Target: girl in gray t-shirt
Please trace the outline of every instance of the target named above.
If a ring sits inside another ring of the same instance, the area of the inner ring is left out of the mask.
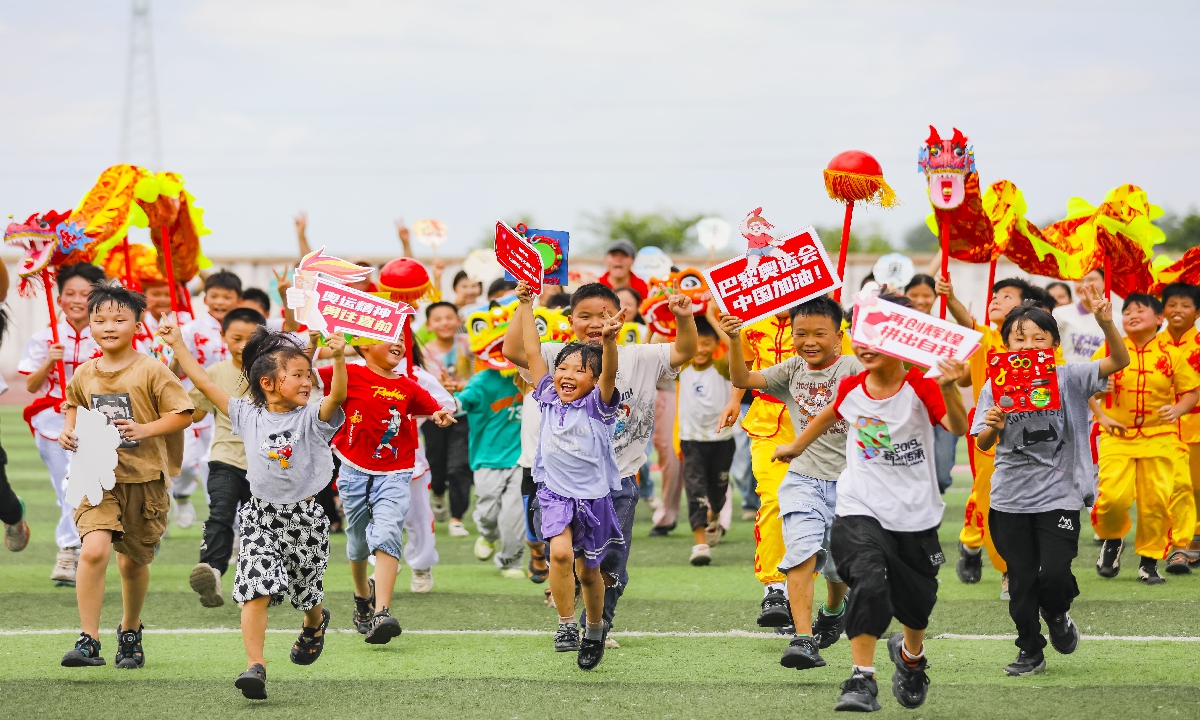
[[[242,437],[247,455],[247,476],[252,496],[238,512],[242,531],[232,599],[242,604],[242,632],[248,656],[247,669],[234,683],[248,699],[266,699],[264,646],[268,607],[290,596],[292,605],[305,613],[302,631],[291,651],[292,663],[310,665],[321,655],[330,615],[323,607],[323,576],[329,559],[329,521],[314,495],[331,480],[333,468],[330,441],[345,419],[341,406],[346,397],[345,339],[337,335],[326,338],[335,363],[329,390],[320,404],[308,404],[315,383],[310,357],[291,336],[259,327],[242,350],[243,369],[252,400],[236,399],[210,379],[198,362],[190,355],[173,320],[162,323],[158,333],[173,347],[179,366],[216,408],[230,418],[233,433]]]
[[[1092,485],[1092,463],[1088,439],[1090,431],[1089,397],[1105,389],[1108,376],[1129,364],[1128,352],[1111,318],[1111,303],[1086,286],[1080,289],[1088,298],[1111,349],[1111,356],[1092,362],[1056,366],[1060,409],[1006,413],[999,403],[994,403],[990,381],[982,388],[971,431],[980,450],[996,448],[989,523],[996,549],[1008,564],[1010,614],[1017,625],[1019,654],[1004,670],[1008,675],[1031,675],[1046,671],[1039,613],[1046,620],[1054,649],[1063,654],[1074,652],[1080,633],[1068,613],[1079,590],[1070,565],[1077,553],[1081,510]],[[1027,303],[1014,308],[1006,318],[1000,333],[1008,351],[1043,350],[1050,356],[1061,343],[1057,323],[1047,311]]]

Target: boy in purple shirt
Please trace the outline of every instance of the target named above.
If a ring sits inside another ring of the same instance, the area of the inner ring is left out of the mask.
[[[605,584],[599,567],[608,547],[625,543],[610,492],[622,486],[613,446],[613,431],[619,398],[616,388],[617,354],[616,337],[623,323],[623,312],[605,319],[602,349],[583,343],[569,343],[559,352],[552,372],[540,354],[540,338],[532,316],[532,299],[526,287],[518,287],[518,314],[523,315],[523,343],[529,358],[529,376],[541,414],[540,437],[532,471],[542,515],[542,534],[550,543],[550,589],[560,616],[554,645],[557,652],[578,650],[578,666],[586,671],[595,668],[603,657],[607,626],[602,618]],[[574,617],[575,576],[579,577],[588,620],[582,641]]]

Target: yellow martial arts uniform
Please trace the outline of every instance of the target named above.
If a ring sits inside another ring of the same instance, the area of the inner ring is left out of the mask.
[[[959,539],[965,547],[974,548],[985,547],[992,566],[1001,573],[1007,572],[1007,564],[997,551],[988,528],[988,516],[990,505],[990,482],[994,469],[995,447],[988,451],[981,450],[976,446],[974,437],[968,433],[966,438],[973,479],[972,488],[965,508],[964,523]],[[979,347],[969,359],[969,365],[974,400],[977,405],[981,390],[988,381],[986,359],[989,352],[1002,351],[1004,347],[998,330],[976,324],[975,329],[983,334]],[[976,408],[975,412],[982,412],[987,410]]]
[[[791,443],[795,437],[790,415],[784,402],[760,391],[754,391],[755,395],[743,421],[743,427],[750,437],[752,465],[760,501],[755,523],[755,576],[762,584],[783,583],[787,577],[777,570],[785,553],[778,499],[779,487],[789,467],[788,463],[772,461],[772,456],[777,445]],[[794,355],[790,317],[769,317],[743,329],[741,336],[743,354],[752,371],[759,371],[777,364]]]
[[[1183,445],[1176,453],[1175,481],[1169,505],[1172,524],[1170,535],[1172,545],[1177,549],[1186,549],[1194,535],[1200,535],[1200,525],[1197,521],[1197,506],[1200,502],[1200,486],[1194,478],[1199,474],[1194,468],[1200,465],[1200,404],[1180,420],[1180,439]],[[1200,335],[1195,328],[1190,328],[1176,342],[1168,329],[1159,333],[1158,339],[1178,351],[1183,361],[1200,375]]]
[[[1099,487],[1092,513],[1092,521],[1096,534],[1102,539],[1120,539],[1130,530],[1129,511],[1136,498],[1138,523],[1135,538],[1135,552],[1142,557],[1164,559],[1171,548],[1170,532],[1172,521],[1169,507],[1181,454],[1179,424],[1163,422],[1158,413],[1161,408],[1175,402],[1177,396],[1200,387],[1200,375],[1186,362],[1180,350],[1156,337],[1139,349],[1131,339],[1123,339],[1131,357],[1130,366],[1112,375],[1113,389],[1102,404],[1103,412],[1129,429],[1124,436],[1104,434],[1099,439]],[[1107,355],[1107,347],[1102,345],[1093,358],[1098,359]]]

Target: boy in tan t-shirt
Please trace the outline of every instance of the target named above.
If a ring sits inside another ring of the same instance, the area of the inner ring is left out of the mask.
[[[144,296],[116,285],[96,283],[88,299],[91,334],[104,354],[79,366],[67,387],[64,429],[60,436],[60,446],[73,453],[77,448],[75,429],[78,407],[102,411],[118,429],[122,440],[117,452],[116,485],[105,492],[99,506],[82,499],[73,516],[82,540],[76,587],[82,632],[73,649],[63,657],[62,666],[70,667],[105,665],[98,636],[110,548],[116,549],[123,590],[123,619],[117,630],[118,649],[115,663],[118,668],[141,668],[144,664],[140,615],[149,582],[148,567],[166,525],[168,508],[167,478],[179,474],[182,460],[184,429],[190,424],[193,406],[181,383],[167,367],[149,356],[138,353],[132,343],[146,302]]]

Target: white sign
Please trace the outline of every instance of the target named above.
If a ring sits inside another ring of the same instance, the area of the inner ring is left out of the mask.
[[[936,377],[942,375],[937,360],[950,359],[964,361],[979,347],[982,333],[891,302],[878,299],[878,284],[868,283],[855,297],[855,302],[851,338],[853,343],[866,346],[878,352],[895,357],[928,369],[925,377]]]
[[[74,430],[77,440],[77,447],[70,464],[70,472],[65,493],[68,504],[77,508],[85,496],[92,506],[99,506],[103,499],[103,491],[112,489],[115,484],[115,469],[118,463],[117,449],[122,443],[118,430],[101,411],[78,407],[76,413],[76,422]]]

